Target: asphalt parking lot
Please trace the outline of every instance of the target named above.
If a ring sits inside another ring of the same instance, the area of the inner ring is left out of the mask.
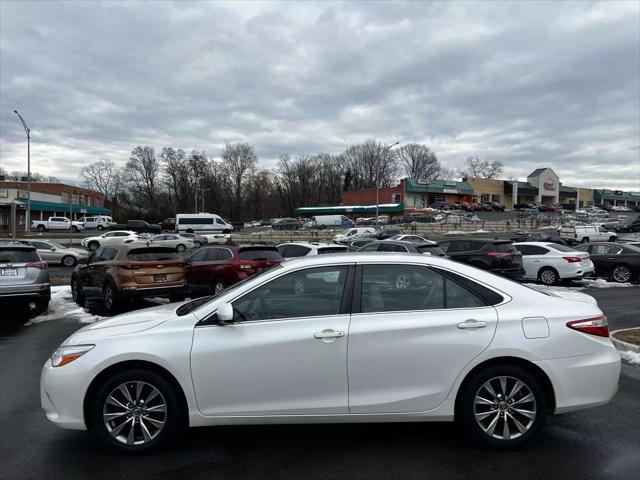
[[[63,315],[29,326],[0,329],[0,479],[79,478],[110,479],[139,478],[188,479],[197,478],[244,479],[283,478],[325,479],[336,478],[386,479],[393,478],[446,478],[465,479],[498,478],[635,479],[640,471],[638,422],[640,407],[640,368],[623,364],[619,390],[613,401],[602,407],[549,418],[543,433],[525,449],[505,452],[482,449],[470,444],[452,423],[216,427],[190,430],[167,451],[136,457],[123,456],[106,449],[89,433],[61,430],[49,423],[40,409],[39,374],[43,362],[66,337],[82,325],[71,315]],[[613,329],[640,325],[640,287],[583,290],[598,299]]]

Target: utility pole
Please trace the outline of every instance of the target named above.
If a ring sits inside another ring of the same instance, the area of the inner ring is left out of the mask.
[[[28,190],[27,197],[27,209],[25,217],[25,230],[27,233],[30,229],[31,223],[31,184],[30,161],[30,130],[22,117],[18,111],[14,109],[14,112],[19,118],[25,131],[27,138],[27,162],[28,160],[27,177]]]
[[[202,212],[205,212],[205,192],[212,190],[210,189],[201,189],[202,201]]]
[[[379,178],[381,167],[379,164],[376,173],[376,225],[379,226]],[[387,161],[386,160],[387,155],[391,148],[398,145],[401,142],[396,142],[384,148],[384,156],[383,160]]]

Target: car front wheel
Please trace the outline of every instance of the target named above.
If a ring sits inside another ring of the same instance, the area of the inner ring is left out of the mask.
[[[541,283],[545,285],[556,285],[559,280],[559,276],[557,272],[552,268],[546,267],[541,269],[538,275]]]
[[[174,386],[163,376],[152,371],[137,369],[130,369],[111,376],[99,387],[92,405],[92,423],[101,439],[116,449],[132,453],[148,451],[159,447],[174,438],[184,424],[179,397]]]
[[[502,365],[485,368],[473,376],[462,389],[456,414],[456,418],[468,432],[472,438],[485,445],[497,448],[511,448],[524,444],[534,436],[544,423],[546,412],[546,399],[540,381],[528,371],[518,366]]]
[[[75,257],[71,255],[67,255],[62,258],[62,264],[67,267],[73,267],[76,265],[77,261]]]

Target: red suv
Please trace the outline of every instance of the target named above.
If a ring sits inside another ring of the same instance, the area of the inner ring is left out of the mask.
[[[199,248],[188,260],[185,270],[189,293],[193,296],[219,293],[226,288],[274,265],[281,263],[284,259],[280,254],[275,246],[258,245],[238,246],[221,245]]]

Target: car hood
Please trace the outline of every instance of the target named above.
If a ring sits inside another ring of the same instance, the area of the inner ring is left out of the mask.
[[[91,343],[93,340],[105,337],[135,333],[150,329],[176,317],[175,310],[181,304],[173,303],[135,311],[102,320],[86,326],[76,332],[65,341],[62,345],[69,345],[87,343]]]

